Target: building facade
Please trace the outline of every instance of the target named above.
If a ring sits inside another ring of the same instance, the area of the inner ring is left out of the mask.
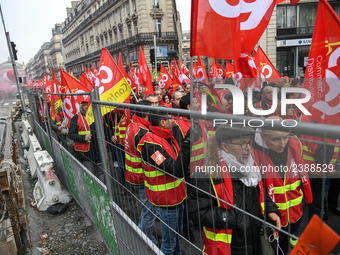
[[[88,68],[92,65],[98,67],[102,48],[107,48],[118,64],[119,51],[121,53],[123,62],[127,71],[130,69],[130,63],[137,67],[139,56],[139,48],[142,47],[145,56],[150,68],[153,61],[154,35],[156,35],[157,60],[168,61],[168,50],[175,49],[178,55],[182,54],[181,49],[178,45],[182,35],[181,34],[179,15],[176,9],[176,4],[174,0],[83,0],[76,2],[72,2],[72,8],[68,10],[68,15],[62,27],[63,35],[62,43],[64,48],[65,66],[67,71],[72,71],[76,76],[83,72],[83,67]]]
[[[289,0],[287,0],[275,7],[271,20],[259,43],[279,72],[280,73],[284,73],[290,77],[303,76],[306,68],[313,33],[317,10],[318,2],[317,0],[301,0],[297,5],[291,5]],[[332,0],[328,1],[338,15],[340,15],[340,1]]]
[[[62,33],[61,28],[61,24],[55,24],[55,26],[52,30],[52,36],[50,42],[45,42],[41,47],[37,54],[27,63],[26,70],[27,76],[32,80],[36,81],[44,79],[43,78],[45,72],[50,80],[51,78],[51,70],[54,66],[55,73],[57,78],[60,78],[60,66],[64,67],[63,66],[62,50],[61,41]]]

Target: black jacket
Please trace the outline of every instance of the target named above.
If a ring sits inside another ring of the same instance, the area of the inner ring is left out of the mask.
[[[191,183],[196,187],[189,190],[189,200],[188,204],[189,214],[193,222],[197,225],[201,227],[205,226],[219,229],[228,228],[233,228],[231,247],[231,254],[235,255],[244,254],[259,254],[259,235],[262,224],[255,219],[247,215],[236,209],[232,210],[226,210],[218,207],[218,200],[216,199],[213,187],[209,177],[202,178],[202,176],[199,178],[191,177]],[[259,197],[259,188],[247,187],[238,179],[232,178],[234,205],[259,218],[263,218],[261,214],[261,210]],[[275,204],[265,192],[265,211],[266,215],[273,212],[280,216],[280,214]],[[215,185],[222,183],[224,179],[213,179]],[[227,220],[224,222],[225,215]],[[247,242],[245,239],[246,235]]]
[[[96,163],[100,162],[99,161],[99,154],[98,149],[96,132],[95,127],[95,122],[90,125],[91,138],[89,151],[87,152],[80,152],[76,151],[76,158],[80,160],[90,161],[94,161]],[[69,132],[68,135],[71,140],[82,143],[85,143],[85,135],[79,135],[78,132],[78,120],[79,114],[77,114],[72,117],[70,124]]]
[[[177,177],[178,178],[183,178],[188,168],[190,161],[190,143],[183,143],[178,155],[177,160],[174,160],[166,151],[162,146],[149,143],[145,143],[142,147],[142,153],[141,153],[143,160],[152,165],[166,174],[169,174]],[[158,166],[151,156],[157,151],[159,151],[166,159]],[[173,147],[173,142],[171,138],[165,140]]]

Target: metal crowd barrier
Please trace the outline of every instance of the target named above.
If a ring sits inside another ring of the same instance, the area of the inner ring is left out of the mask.
[[[91,219],[96,223],[112,254],[162,254],[159,247],[161,240],[161,224],[159,215],[153,211],[156,220],[153,232],[159,245],[154,244],[138,227],[140,212],[143,206],[137,192],[130,187],[125,185],[120,174],[113,151],[108,148],[125,153],[124,147],[112,143],[105,127],[101,113],[102,109],[127,109],[132,113],[148,111],[152,114],[166,114],[173,115],[175,119],[181,116],[189,119],[191,123],[200,121],[206,125],[217,119],[224,123],[228,122],[243,123],[255,119],[263,124],[264,129],[285,131],[292,135],[309,135],[324,138],[340,139],[340,129],[336,126],[325,125],[310,123],[298,123],[294,126],[285,127],[281,122],[269,122],[264,119],[247,116],[239,116],[216,113],[208,113],[204,115],[199,111],[185,110],[110,102],[99,101],[98,91],[91,93],[91,101],[95,123],[95,127],[100,159],[96,164],[97,168],[104,172],[105,179],[100,178],[86,167],[85,163],[75,157],[72,150],[61,145],[52,135],[51,129],[47,124],[41,125],[36,114],[36,108],[34,97],[40,98],[38,94],[27,92],[34,119],[34,131],[43,148],[50,152],[55,162],[56,173],[65,186]],[[197,254],[203,252],[203,234],[202,225],[197,226],[188,218],[185,223],[194,235],[192,239],[189,233],[179,234],[181,249],[183,254]],[[250,214],[237,205],[227,204],[237,210],[248,215],[257,221],[281,232],[289,237],[296,238],[302,231],[306,224],[305,215],[299,233],[281,230],[259,218]],[[337,143],[330,143],[305,139],[305,140],[322,144],[325,148],[330,145],[337,146]],[[198,189],[194,184],[186,183],[189,189]],[[322,175],[322,186],[326,186],[326,176]],[[216,199],[213,195],[207,193],[203,190],[199,190],[209,196]],[[326,195],[323,190],[322,199]],[[307,209],[304,205],[304,215]],[[184,217],[189,216],[187,212]]]

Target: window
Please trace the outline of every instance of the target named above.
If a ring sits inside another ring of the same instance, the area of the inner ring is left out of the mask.
[[[130,7],[129,0],[126,2],[126,6],[127,16],[131,15],[130,14]]]
[[[334,10],[337,14],[339,17],[340,15],[340,3],[330,3],[330,4]]]
[[[159,4],[159,0],[153,0],[153,9],[159,9],[160,8]]]
[[[118,11],[119,22],[123,21],[122,20],[121,12],[121,8],[120,7],[116,10]]]
[[[132,0],[132,3],[133,11],[136,12],[136,0]]]
[[[115,41],[116,42],[118,42],[118,34],[117,29],[114,33]]]
[[[138,27],[137,22],[134,22],[135,32],[135,34],[138,34]]]
[[[306,5],[302,5],[300,6],[299,21],[299,27],[304,28],[313,27],[315,22],[317,8],[317,4],[310,4]]]
[[[277,27],[278,29],[287,28],[295,28],[296,26],[296,7],[294,6],[278,6],[277,9]]]
[[[110,40],[110,44],[113,44],[113,38],[112,33],[109,33]]]
[[[114,11],[112,15],[113,17],[113,23],[115,26],[116,22],[116,13]]]
[[[111,16],[109,15],[107,16],[108,26],[111,27]]]
[[[129,24],[128,27],[128,37],[132,37],[132,31],[131,24]]]
[[[161,37],[161,19],[154,19],[154,30],[156,33],[158,38]]]

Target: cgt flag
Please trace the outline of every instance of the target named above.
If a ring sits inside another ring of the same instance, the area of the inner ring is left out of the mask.
[[[273,65],[265,53],[260,46],[259,46],[257,51],[255,55],[255,63],[262,81],[274,82],[278,83],[281,77],[281,76],[274,66]]]
[[[191,56],[203,55],[208,57],[220,59],[232,59],[237,60],[240,56],[241,52],[250,54],[266,28],[268,24],[277,0],[241,0],[237,1],[225,0],[192,0],[191,19],[191,29],[190,52]]]
[[[106,48],[102,48],[100,63],[96,80],[95,81],[95,86],[98,86],[100,98],[101,101],[116,102],[122,103],[129,97],[131,92],[131,88],[129,84],[122,73],[119,69],[116,63],[109,52]],[[89,105],[86,115],[86,119],[89,126],[94,122],[94,118],[92,110],[92,105]],[[105,107],[101,109],[102,115],[103,116],[108,112],[112,111],[111,107]]]
[[[312,42],[310,50],[305,74],[304,87],[311,92],[311,98],[305,106],[311,114],[312,119],[320,123],[340,125],[340,79],[340,60],[340,19],[326,0],[320,0],[318,6]]]
[[[167,71],[161,62],[160,67],[161,65],[160,72],[158,79],[158,86],[161,88],[167,89],[171,86],[172,82],[172,80],[169,75]]]

